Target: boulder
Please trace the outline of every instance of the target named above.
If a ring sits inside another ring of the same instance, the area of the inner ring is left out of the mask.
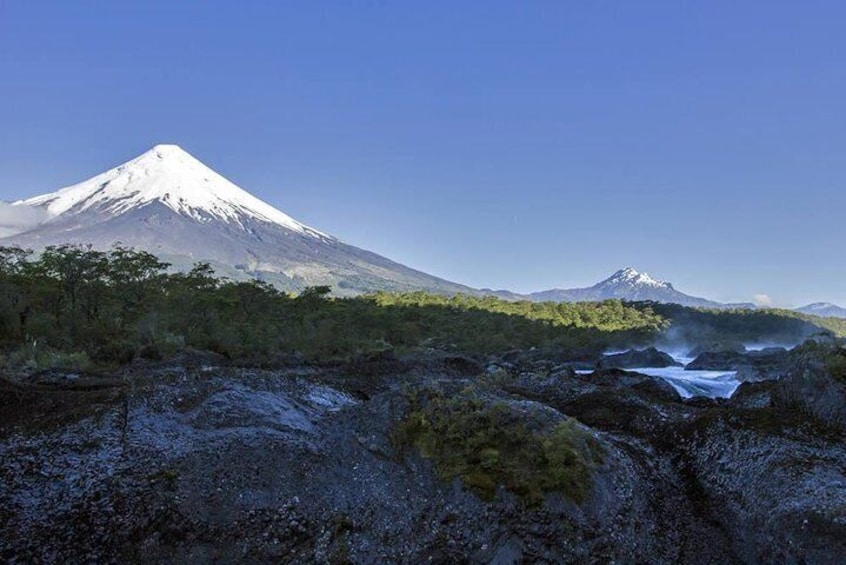
[[[846,554],[846,523],[843,519],[843,509],[846,505],[846,454],[841,439],[822,434],[807,419],[788,409],[756,406],[764,390],[760,387],[743,385],[741,395],[750,406],[742,409],[733,398],[730,409],[711,410],[708,416],[694,421],[678,436],[679,458],[691,482],[691,490],[703,506],[710,508],[713,520],[726,535],[725,542],[733,555],[731,563],[801,563],[840,564]]]
[[[781,355],[787,353],[787,349],[783,347],[766,347],[759,350],[752,350],[748,351],[748,355],[753,358],[768,358],[775,355]]]
[[[747,409],[766,408],[772,405],[772,389],[775,384],[771,381],[765,381],[763,382],[744,382],[734,391],[728,403],[731,408]]]
[[[732,351],[718,351],[716,352],[705,352],[700,354],[690,363],[686,366],[686,370],[736,371],[742,368],[752,367],[752,363],[749,357],[745,354]]]
[[[660,378],[615,368],[599,370],[589,376],[591,382],[616,389],[622,392],[623,389],[629,389],[640,393],[651,401],[660,402],[677,402],[681,400],[677,391],[665,380]]]
[[[772,392],[772,401],[774,406],[784,408],[797,409],[832,427],[846,431],[846,384],[835,379],[823,368],[812,366],[806,366],[789,374],[778,381]]]
[[[753,382],[778,379],[788,372],[790,365],[790,356],[784,348],[768,348],[763,350],[745,353],[740,353],[731,351],[707,352],[701,354],[684,368],[690,370],[736,371],[738,379],[744,382]]]
[[[791,365],[791,357],[789,353],[785,348],[779,347],[771,347],[758,351],[751,351],[747,354],[759,376],[759,380],[775,380],[784,376],[788,371]]]
[[[600,368],[661,368],[675,366],[681,367],[683,365],[677,362],[668,354],[653,348],[648,348],[641,350],[632,349],[626,352],[604,356],[599,362]]]

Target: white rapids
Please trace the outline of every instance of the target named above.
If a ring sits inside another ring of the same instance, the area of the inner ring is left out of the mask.
[[[629,370],[651,376],[659,377],[670,383],[683,398],[690,398],[696,396],[703,396],[713,398],[729,398],[741,383],[736,377],[737,371],[685,370],[685,366],[694,360],[691,358],[676,356],[671,354],[676,361],[685,365],[680,367],[650,368],[635,368]]]
[[[668,382],[679,393],[682,398],[691,398],[697,396],[713,398],[729,398],[741,383],[736,377],[736,371],[685,370],[685,366],[692,362],[693,358],[682,356],[668,352],[674,360],[684,365],[679,367],[646,367],[626,369],[626,370],[660,378]],[[593,373],[592,369],[587,371],[576,371],[582,374]],[[622,352],[610,352],[605,355],[608,355]]]

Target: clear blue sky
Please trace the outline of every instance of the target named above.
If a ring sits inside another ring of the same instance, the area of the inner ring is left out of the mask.
[[[746,300],[765,293],[781,306],[829,299],[846,305],[846,4],[841,1],[575,2],[409,2],[103,1],[51,2],[0,0],[0,199],[13,200],[84,180],[161,142],[176,143],[246,189],[306,223],[420,269],[467,284],[524,291],[588,285],[628,264],[674,283],[682,290],[720,300]]]

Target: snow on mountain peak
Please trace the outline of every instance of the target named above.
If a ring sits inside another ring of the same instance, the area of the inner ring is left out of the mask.
[[[806,306],[805,308],[812,309],[823,309],[830,308],[835,306],[835,304],[828,302],[816,302],[818,303],[813,303]]]
[[[807,314],[826,317],[846,318],[846,309],[843,308],[833,303],[827,302],[817,302],[795,309],[798,311]]]
[[[293,219],[279,210],[255,197],[209,168],[177,145],[161,144],[125,163],[81,183],[16,203],[45,209],[52,218],[64,215],[92,211],[113,215],[119,215],[157,201],[181,214],[202,222],[221,220],[243,226],[243,221],[250,219],[276,224],[297,232],[324,238],[328,236]]]
[[[653,278],[646,273],[642,273],[631,267],[627,267],[618,271],[605,281],[606,284],[625,284],[631,286],[645,286],[659,288],[671,288],[671,285]]]
[[[157,144],[149,151],[160,154],[169,152],[186,153],[179,145],[173,144]]]

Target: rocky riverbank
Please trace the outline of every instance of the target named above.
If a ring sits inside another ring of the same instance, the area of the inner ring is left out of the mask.
[[[682,399],[666,381],[616,368],[603,368],[588,376],[535,352],[483,359],[431,352],[397,358],[387,353],[340,364],[313,366],[294,360],[279,369],[234,368],[211,356],[184,357],[167,363],[138,365],[107,375],[48,373],[2,380],[0,439],[0,559],[9,562],[128,561],[198,563],[215,562],[494,562],[791,562],[840,563],[846,554],[845,384],[832,376],[816,351],[786,355],[781,380],[743,384],[730,400]]]

